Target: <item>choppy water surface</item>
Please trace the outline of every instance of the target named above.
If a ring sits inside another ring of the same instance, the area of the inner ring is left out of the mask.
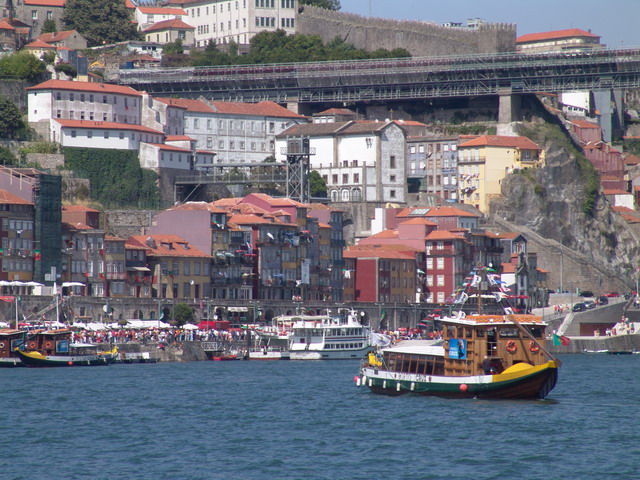
[[[376,396],[353,382],[359,364],[353,361],[281,362],[244,361],[127,365],[93,368],[0,370],[2,420],[0,424],[0,479],[263,479],[640,479],[638,406],[640,402],[640,382],[637,375],[640,356],[575,355],[564,356],[558,385],[546,401],[492,401],[439,399],[413,396],[391,397]]]

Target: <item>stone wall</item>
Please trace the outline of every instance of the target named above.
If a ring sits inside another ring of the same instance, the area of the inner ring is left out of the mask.
[[[27,107],[27,97],[25,88],[31,85],[28,82],[23,80],[15,80],[3,79],[0,82],[0,95],[4,96],[16,104],[21,111],[26,111]]]
[[[109,210],[105,212],[107,220],[107,233],[126,239],[133,235],[139,235],[144,234],[145,228],[153,224],[154,218],[157,213],[155,210]]]
[[[481,26],[478,30],[444,27],[430,22],[406,21],[368,17],[347,13],[332,11],[304,5],[303,11],[297,17],[297,33],[319,35],[325,43],[332,40],[337,36],[359,48],[367,50],[405,48],[414,56],[441,56],[515,51],[516,24],[489,24]]]

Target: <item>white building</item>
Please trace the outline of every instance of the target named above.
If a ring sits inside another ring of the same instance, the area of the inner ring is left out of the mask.
[[[142,95],[141,116],[141,124],[149,128],[163,131],[168,135],[184,135],[184,127],[186,107],[173,102],[169,99],[155,98],[149,95],[145,91]]]
[[[98,148],[105,149],[130,150],[138,150],[142,142],[162,143],[164,136],[163,132],[154,130],[138,125],[86,120],[56,119],[51,122],[51,141],[59,143],[64,147]]]
[[[274,31],[281,28],[288,34],[294,34],[298,4],[297,0],[171,0],[170,4],[174,7],[180,7],[188,12],[188,18],[185,22],[195,27],[195,47],[204,47],[211,41],[218,44],[228,43],[233,41],[239,44],[248,44],[252,37],[262,31]]]
[[[302,124],[294,126],[277,135],[276,161],[286,162],[287,140],[291,138],[309,138],[310,148],[313,153],[310,157],[311,168],[319,173],[325,181],[332,202],[352,202],[359,201],[404,203],[406,198],[406,165],[405,161],[406,143],[406,132],[396,121],[350,121],[346,122]]]
[[[170,107],[184,107],[184,134],[196,140],[198,149],[216,152],[216,163],[258,163],[275,154],[275,136],[293,125],[307,122],[307,117],[295,113],[273,102],[265,101],[253,104],[249,103],[167,98],[154,98],[155,102],[161,102]]]
[[[135,18],[137,22],[139,30],[144,30],[155,23],[174,19],[185,20],[187,16],[187,12],[180,8],[172,8],[138,5],[135,10]]]
[[[35,86],[26,88],[28,95],[28,121],[34,126],[41,126],[43,131],[51,131],[51,119],[85,120],[129,124],[140,124],[140,106],[141,93],[127,86],[85,82],[58,80],[49,80]]]

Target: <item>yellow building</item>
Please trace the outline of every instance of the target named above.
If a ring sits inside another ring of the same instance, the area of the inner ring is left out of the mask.
[[[536,167],[540,165],[544,159],[543,151],[540,147],[528,138],[520,136],[506,136],[485,135],[460,143],[458,147],[458,196],[460,203],[471,204],[484,213],[488,212],[491,199],[501,194],[501,183],[506,175],[520,169]]]
[[[140,235],[131,237],[127,240],[127,244],[143,246],[147,248],[146,252],[149,268],[153,272],[152,289],[152,297],[157,298],[199,299],[204,297],[205,287],[210,281],[210,270],[211,256],[190,245],[187,241],[176,235]]]

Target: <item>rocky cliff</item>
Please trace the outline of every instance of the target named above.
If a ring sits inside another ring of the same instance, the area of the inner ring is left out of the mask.
[[[635,283],[635,263],[640,247],[640,239],[621,217],[610,208],[610,204],[600,190],[598,173],[558,124],[540,122],[526,125],[519,125],[520,133],[532,139],[546,151],[545,165],[540,168],[521,171],[507,176],[502,183],[502,195],[491,201],[491,216],[525,227],[545,238],[557,241],[565,247],[565,256],[581,257],[594,266],[593,275],[609,273],[619,284],[623,283],[630,287]],[[539,258],[539,265],[549,265],[558,270],[559,256],[548,258]],[[565,287],[575,282],[580,286],[579,280],[566,277]]]

